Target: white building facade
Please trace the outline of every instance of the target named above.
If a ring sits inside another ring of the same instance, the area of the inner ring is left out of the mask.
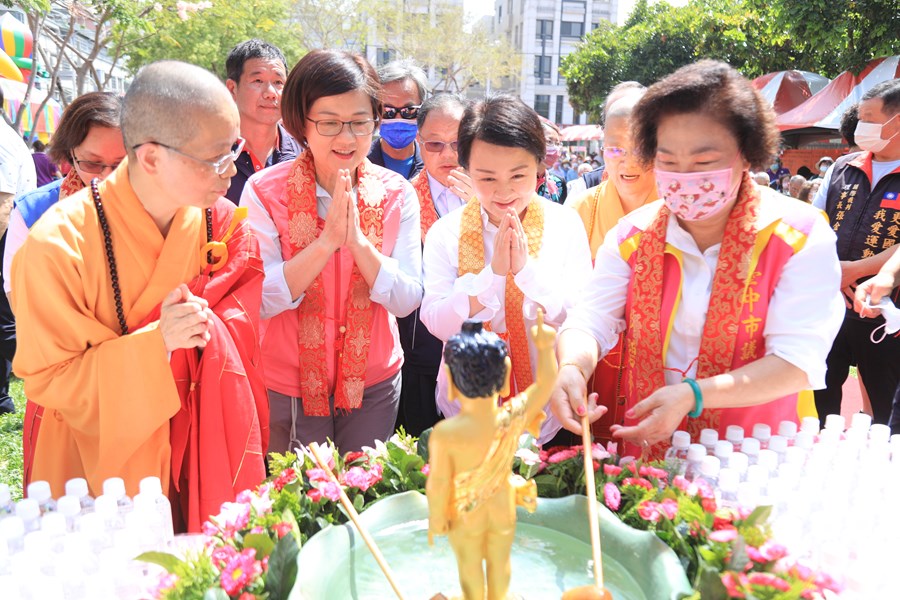
[[[576,113],[570,103],[565,80],[559,73],[560,60],[572,52],[583,36],[598,26],[601,20],[618,21],[618,0],[495,0],[494,31],[498,36],[505,36],[522,55],[522,65],[515,92],[541,115],[560,125],[587,124],[587,113]]]

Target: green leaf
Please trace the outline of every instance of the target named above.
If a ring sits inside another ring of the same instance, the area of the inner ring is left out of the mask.
[[[724,600],[729,597],[727,589],[721,580],[720,573],[715,569],[705,566],[699,575],[699,580],[696,588],[700,593],[702,600]]]
[[[279,540],[269,559],[268,565],[269,569],[266,578],[266,588],[269,593],[269,600],[287,600],[288,596],[293,588],[298,570],[297,557],[300,550],[294,537],[286,535]]]
[[[747,544],[743,537],[738,537],[735,541],[732,547],[732,555],[728,565],[729,570],[733,570],[739,572],[743,572],[745,567],[750,561],[746,548]]]
[[[275,544],[269,535],[261,533],[249,533],[244,536],[243,542],[245,547],[254,549],[258,552],[256,556],[257,560],[261,560],[265,557],[270,555],[275,546]]]
[[[175,573],[176,568],[184,564],[184,562],[172,554],[161,552],[149,551],[151,552],[145,552],[136,557],[135,560],[146,562],[158,565],[166,569],[170,573]]]
[[[229,597],[223,589],[219,587],[209,588],[205,593],[202,600],[229,600]]]
[[[422,457],[423,460],[426,464],[429,460],[429,453],[428,444],[430,436],[434,428],[428,428],[421,433],[418,439],[417,450],[418,455]]]
[[[298,522],[293,512],[289,509],[285,509],[282,513],[282,520],[287,523],[291,524],[292,529],[292,533],[298,545],[301,545],[301,534]]]
[[[745,525],[753,527],[761,525],[768,521],[772,511],[772,506],[757,506],[747,518],[744,522]]]

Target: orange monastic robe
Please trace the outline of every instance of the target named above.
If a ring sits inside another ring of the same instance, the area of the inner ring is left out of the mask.
[[[54,496],[62,496],[66,479],[85,476],[93,494],[100,494],[106,477],[123,476],[128,494],[136,494],[141,477],[159,476],[165,491],[171,482],[170,420],[183,406],[157,320],[151,320],[162,299],[179,284],[192,282],[201,272],[200,249],[206,242],[204,211],[191,206],[179,209],[165,238],[141,204],[129,183],[127,160],[118,169],[99,187],[112,238],[129,335],[120,335],[101,226],[88,188],[53,206],[35,226],[13,262],[13,306],[16,314],[19,348],[14,363],[15,372],[24,379],[26,397],[44,410],[34,449],[30,480],[49,480]]]

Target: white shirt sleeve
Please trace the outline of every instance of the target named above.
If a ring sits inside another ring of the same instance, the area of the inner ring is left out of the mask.
[[[370,300],[382,305],[392,314],[399,317],[407,316],[421,305],[423,294],[421,233],[420,222],[420,209],[417,195],[411,184],[405,183],[405,195],[401,209],[401,218],[397,239],[390,256],[384,258],[370,293]]]
[[[6,238],[2,268],[4,283],[4,293],[9,294],[11,290],[11,280],[12,276],[11,269],[13,259],[16,253],[26,240],[29,231],[20,212],[15,206],[10,214]]]
[[[282,255],[280,239],[276,225],[258,197],[251,181],[243,189],[240,205],[248,208],[248,221],[257,235],[265,272],[262,295],[261,319],[269,319],[287,310],[291,310],[298,307],[305,294],[302,294],[296,299],[292,297],[284,275],[284,260]]]
[[[827,170],[812,202],[812,206],[821,210],[825,211],[827,200],[827,194],[831,179],[834,166],[834,162]]]

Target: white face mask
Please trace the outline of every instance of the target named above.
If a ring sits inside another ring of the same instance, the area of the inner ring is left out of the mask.
[[[879,343],[887,336],[895,333],[900,330],[900,310],[888,296],[883,296],[878,305],[870,305],[868,296],[864,305],[867,308],[881,311],[881,316],[885,318],[885,323],[874,329],[870,335],[870,340],[874,343]],[[879,340],[875,338],[877,331],[883,327],[884,331]]]
[[[885,124],[872,123],[859,121],[855,130],[854,135],[856,143],[861,149],[875,153],[882,151],[893,139],[897,134],[887,139],[882,139],[882,131]]]

